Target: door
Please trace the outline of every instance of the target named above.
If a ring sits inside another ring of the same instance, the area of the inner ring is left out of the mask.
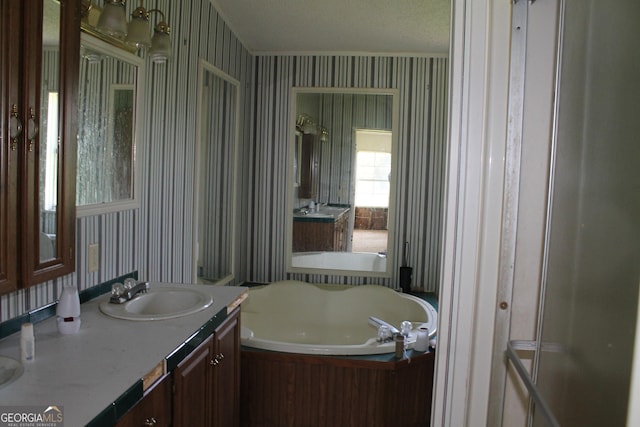
[[[604,1],[565,0],[562,4],[559,59],[554,136],[554,160],[552,170],[543,287],[542,321],[539,326],[537,372],[537,386],[559,425],[582,426],[626,425],[637,313],[640,272],[640,159],[640,122],[637,114],[640,62],[637,46],[640,30],[635,21],[640,14],[640,4],[627,0],[612,5]],[[537,408],[533,414],[534,425],[547,425],[543,415]]]

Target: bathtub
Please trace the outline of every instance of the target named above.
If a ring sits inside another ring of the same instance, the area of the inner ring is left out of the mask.
[[[292,254],[292,267],[303,268],[314,268],[338,270],[348,270],[363,271],[382,272],[386,272],[386,257],[378,255],[377,253],[356,253],[334,252],[297,252]]]
[[[377,342],[377,329],[369,323],[369,317],[374,316],[387,322],[399,329],[402,321],[412,321],[413,329],[408,338],[408,347],[412,348],[415,343],[417,327],[427,327],[431,337],[437,332],[437,311],[427,302],[414,296],[403,294],[383,286],[375,285],[350,286],[334,285],[316,285],[298,281],[283,281],[260,287],[250,289],[248,299],[241,305],[241,345],[261,349],[291,353],[330,355],[356,355],[390,353],[396,350],[393,342],[381,343]]]

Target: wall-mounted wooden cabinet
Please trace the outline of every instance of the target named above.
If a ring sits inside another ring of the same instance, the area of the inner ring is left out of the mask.
[[[80,0],[0,0],[0,142],[0,295],[75,271],[75,184],[76,176],[77,96],[80,36]]]
[[[303,199],[317,199],[318,187],[319,167],[320,155],[319,151],[320,145],[315,135],[309,134],[303,134],[301,142],[299,165],[299,177],[298,198]]]

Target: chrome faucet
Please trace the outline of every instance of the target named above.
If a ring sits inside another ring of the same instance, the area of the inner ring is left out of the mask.
[[[127,279],[124,286],[116,284],[112,288],[112,295],[110,298],[110,303],[121,304],[131,300],[135,297],[140,293],[146,293],[149,289],[149,282],[141,282],[136,284],[134,279],[130,281]]]

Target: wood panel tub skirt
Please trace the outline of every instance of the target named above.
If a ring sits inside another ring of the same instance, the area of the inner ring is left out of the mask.
[[[243,349],[241,356],[241,425],[253,427],[338,427],[342,426],[361,427],[422,427],[429,426],[434,372],[434,353],[413,353],[410,360],[382,361],[354,357],[320,356],[248,350]]]

